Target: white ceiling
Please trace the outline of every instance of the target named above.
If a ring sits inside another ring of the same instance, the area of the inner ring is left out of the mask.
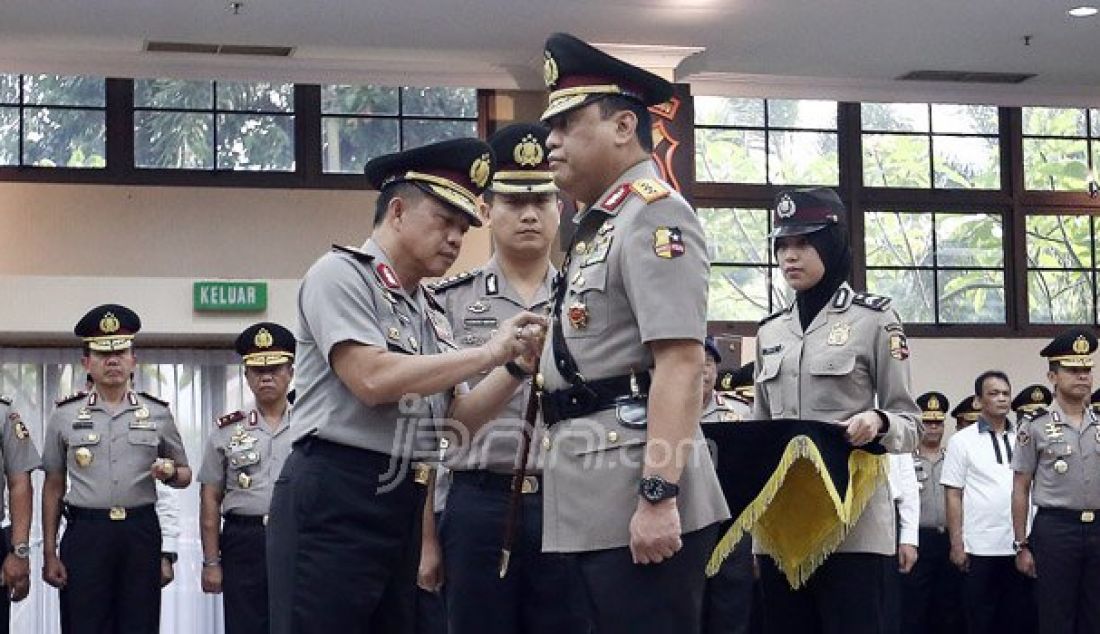
[[[1016,103],[1100,102],[1100,18],[1070,19],[1064,11],[1076,3],[1063,0],[529,0],[244,0],[240,16],[227,13],[225,0],[0,0],[0,71],[83,72],[121,76],[156,75],[281,78],[298,81],[371,81],[379,83],[448,83],[503,88],[540,88],[542,42],[551,31],[565,30],[594,42],[703,48],[676,69],[676,78],[693,83],[695,93],[833,97],[846,99],[931,97]],[[294,46],[291,59],[231,58],[142,53],[144,40]],[[916,69],[1023,72],[1039,74],[1024,85],[1006,87],[897,83],[893,78]],[[1024,35],[1032,36],[1031,46],[1024,46]]]

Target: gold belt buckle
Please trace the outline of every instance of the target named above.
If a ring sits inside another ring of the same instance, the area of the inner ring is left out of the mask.
[[[113,521],[120,521],[125,520],[127,516],[127,512],[126,508],[122,507],[111,507],[109,510],[109,519]]]
[[[532,494],[538,492],[539,488],[539,483],[536,477],[532,476],[525,476],[521,488],[521,494]]]
[[[1086,511],[1082,511],[1080,517],[1080,521],[1084,523],[1091,523],[1095,521],[1095,512],[1091,510]]]
[[[417,463],[414,468],[414,483],[421,485],[427,485],[429,481],[431,471],[431,467],[429,465],[422,463]]]

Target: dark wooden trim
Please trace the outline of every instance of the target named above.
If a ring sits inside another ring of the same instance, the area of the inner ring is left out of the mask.
[[[296,85],[294,91],[295,124],[294,128],[295,150],[295,174],[307,182],[315,180],[323,174],[321,114],[321,90],[319,85]]]
[[[490,111],[493,100],[496,94],[496,90],[478,89],[476,98],[478,107],[477,127],[478,133],[480,138],[486,139],[497,130],[498,125],[498,121],[491,117]]]
[[[109,78],[105,80],[105,153],[106,167],[103,173],[117,177],[132,169],[135,161],[134,142],[134,123],[133,110],[129,107],[133,102],[133,80]]]

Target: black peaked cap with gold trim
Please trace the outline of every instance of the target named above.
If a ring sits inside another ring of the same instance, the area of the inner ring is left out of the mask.
[[[235,351],[241,355],[245,366],[254,367],[274,366],[292,362],[295,356],[296,348],[296,338],[290,330],[274,322],[260,322],[247,327],[237,338],[235,344]]]
[[[492,151],[488,144],[478,139],[463,138],[444,141],[374,158],[367,163],[364,169],[365,175],[372,186],[380,191],[397,183],[410,183],[464,214],[474,226],[481,226],[481,220],[477,212],[477,198],[489,184],[493,176],[495,162]]]
[[[91,309],[78,321],[74,328],[74,334],[82,339],[90,350],[100,352],[109,352],[125,350],[132,347],[134,335],[141,330],[141,319],[133,310],[118,304],[104,304]]]
[[[803,235],[814,232],[844,220],[848,214],[846,208],[834,189],[821,187],[817,188],[791,189],[780,192],[776,197],[773,209],[773,231],[769,237],[774,238],[786,236]]]
[[[1097,337],[1088,330],[1083,328],[1072,328],[1054,338],[1039,354],[1047,358],[1049,362],[1057,362],[1060,366],[1070,368],[1088,368],[1093,366],[1092,354],[1097,350]]]
[[[923,394],[916,398],[915,402],[921,410],[921,417],[922,421],[943,422],[946,418],[950,405],[948,398],[942,393],[934,391],[930,391]]]
[[[954,418],[961,418],[966,421],[975,422],[980,415],[981,411],[975,396],[969,396],[964,398],[950,411],[950,415]]]
[[[755,362],[749,362],[736,370],[719,373],[716,382],[715,389],[724,392],[732,392],[736,395],[748,401],[754,400],[755,394],[754,378],[755,374]]]
[[[1033,384],[1024,388],[1016,395],[1011,404],[1012,410],[1017,412],[1028,413],[1032,412],[1040,408],[1044,408],[1050,406],[1052,402],[1053,396],[1051,392],[1047,387],[1037,384]]]
[[[547,39],[544,49],[544,81],[550,93],[548,106],[541,117],[543,121],[577,108],[587,105],[607,96],[618,95],[630,98],[646,106],[657,105],[668,101],[673,95],[673,86],[667,80],[612,56],[569,34],[555,33]]]
[[[494,133],[488,140],[497,161],[496,169],[489,189],[495,193],[538,193],[559,191],[554,183],[548,160],[549,151],[546,146],[546,141],[549,131],[545,126],[526,123],[517,123],[505,127]]]

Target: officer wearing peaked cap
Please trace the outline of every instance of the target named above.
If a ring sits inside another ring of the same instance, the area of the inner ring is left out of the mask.
[[[724,394],[732,396],[746,403],[751,409],[755,396],[754,382],[755,372],[755,362],[751,361],[735,370],[720,373],[716,380],[714,389]]]
[[[1100,544],[1100,429],[1100,420],[1089,404],[1093,383],[1093,355],[1097,349],[1097,340],[1090,330],[1076,327],[1058,336],[1039,353],[1048,360],[1048,379],[1053,387],[1054,398],[1049,409],[1038,409],[1021,425],[1012,466],[1015,472],[1012,507],[1017,569],[1036,578],[1035,591],[1041,633],[1078,634],[1100,631]],[[1030,506],[1038,507],[1029,536],[1026,532]]]
[[[964,397],[950,412],[950,416],[955,419],[956,423],[955,431],[962,430],[976,422],[980,416],[981,411],[978,406],[976,397]]]
[[[1037,384],[1033,384],[1022,389],[1015,397],[1011,403],[1011,408],[1015,412],[1017,425],[1022,424],[1027,416],[1039,410],[1048,408],[1052,402],[1053,396],[1049,388]]]
[[[777,195],[774,208],[773,248],[785,281],[795,292],[795,302],[762,321],[757,335],[755,420],[790,418],[837,422],[845,427],[849,442],[857,447],[876,440],[891,453],[908,453],[916,447],[919,410],[909,391],[909,349],[903,327],[888,298],[855,292],[847,282],[851,265],[846,208],[831,188],[788,190]],[[798,590],[792,588],[772,557],[760,557],[766,627],[769,632],[844,632],[878,634],[884,631],[886,597],[883,584],[867,581],[880,578],[898,547],[894,505],[887,485],[883,482],[872,494],[861,516],[839,546]]]
[[[277,323],[261,322],[247,328],[236,338],[235,349],[242,359],[246,381],[254,397],[254,406],[247,411],[235,411],[220,417],[207,439],[198,478],[200,484],[200,530],[203,551],[202,588],[205,593],[223,593],[226,634],[266,634],[269,630],[265,527],[274,483],[290,450],[290,429],[291,407],[286,396],[292,379],[296,342],[292,332]]]
[[[338,247],[318,260],[306,274],[299,289],[294,422],[291,431],[294,448],[274,486],[267,530],[270,613],[275,634],[346,632],[405,632],[414,620],[416,580],[424,499],[423,469],[413,467],[416,460],[439,459],[435,430],[446,419],[462,422],[472,433],[512,397],[521,380],[500,367],[510,360],[529,367],[541,341],[543,319],[525,311],[502,323],[498,332],[482,346],[456,351],[443,310],[421,283],[422,278],[440,276],[454,263],[469,225],[480,224],[475,200],[493,178],[493,158],[490,146],[476,139],[455,139],[373,159],[364,167],[367,177],[378,190],[374,230],[362,248]],[[490,373],[468,394],[460,384],[484,371]]]
[[[605,54],[573,36],[558,33],[547,39],[543,58],[550,103],[542,118],[550,127],[547,145],[555,183],[570,197],[584,204],[553,298],[552,335],[540,359],[545,391],[541,404],[550,450],[545,473],[543,549],[553,553],[572,553],[594,612],[595,629],[601,633],[698,632],[701,626],[704,579],[701,574],[728,511],[698,424],[700,379],[706,323],[708,263],[702,226],[688,203],[661,180],[653,162],[649,106],[669,100],[673,89],[667,81]]]
[[[130,379],[136,363],[132,340],[141,327],[140,318],[130,309],[113,303],[93,308],[79,320],[73,332],[84,341],[83,366],[93,379],[93,390],[60,401],[48,421],[42,461],[46,472],[42,502],[44,563],[43,576],[47,583],[60,589],[62,632],[67,633],[157,633],[160,617],[161,533],[154,507],[157,498],[155,479],[175,488],[186,488],[192,477],[182,442],[167,403],[147,394],[130,391]],[[67,522],[58,557],[57,540],[62,512]]]

